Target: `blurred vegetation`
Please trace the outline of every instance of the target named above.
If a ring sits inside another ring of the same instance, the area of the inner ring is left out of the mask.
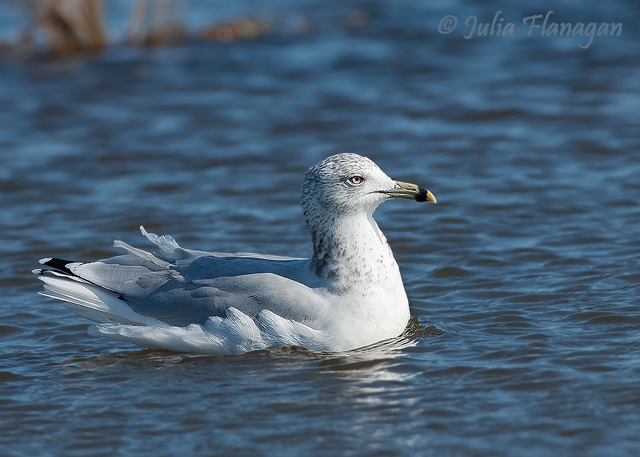
[[[34,22],[44,35],[48,41],[51,51],[58,54],[64,54],[80,52],[87,52],[91,53],[101,51],[108,43],[103,18],[103,6],[101,0],[32,0],[28,2],[33,16]]]
[[[126,44],[133,46],[166,46],[186,40],[193,41],[213,41],[221,43],[255,39],[273,33],[284,33],[305,34],[314,29],[306,16],[295,16],[289,20],[265,21],[247,17],[241,17],[232,21],[208,25],[197,31],[189,31],[185,25],[187,13],[187,0],[130,0],[131,7],[127,17],[126,12],[121,20],[127,21],[126,36],[115,40],[109,37],[105,20],[110,4],[109,0],[13,0],[30,20],[28,26],[15,43],[0,43],[0,56],[49,56],[90,55],[98,53],[110,46]],[[369,11],[357,9],[338,19],[340,26],[350,29],[359,29],[370,22],[371,18]]]
[[[185,38],[185,28],[182,21],[186,11],[186,0],[133,0],[132,5],[131,17],[128,33],[128,43],[135,45],[159,45],[168,44],[180,41]]]
[[[0,54],[32,52],[37,51],[34,36],[42,36],[46,44],[45,53],[58,56],[77,54],[95,54],[109,46],[117,43],[109,39],[105,24],[105,9],[108,5],[108,0],[22,0],[22,4],[31,18],[31,26],[15,45],[0,45]],[[227,43],[242,39],[255,39],[268,33],[270,28],[268,23],[248,18],[241,18],[235,21],[211,25],[190,36],[184,24],[187,7],[187,0],[131,0],[131,8],[125,43],[136,46],[160,46],[179,42],[185,39],[215,41]]]

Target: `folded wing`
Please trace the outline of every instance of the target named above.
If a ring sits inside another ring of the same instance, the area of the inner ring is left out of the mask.
[[[84,316],[97,322],[113,322],[132,325],[167,325],[185,327],[191,324],[204,324],[210,316],[224,317],[231,307],[249,316],[256,316],[265,309],[282,318],[312,325],[326,305],[324,288],[310,272],[308,259],[238,254],[209,253],[182,249],[170,236],[158,237],[143,230],[144,234],[162,250],[156,253],[147,252],[118,241],[114,244],[127,250],[128,254],[90,263],[70,262],[57,259],[43,259],[41,263],[54,269],[35,270],[45,283],[45,295],[65,301],[67,306]]]

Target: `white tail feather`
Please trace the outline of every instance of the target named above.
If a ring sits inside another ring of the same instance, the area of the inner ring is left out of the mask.
[[[39,294],[67,302],[63,305],[72,309],[82,316],[99,323],[116,322],[131,325],[155,325],[166,326],[167,324],[152,318],[136,313],[115,293],[67,275],[57,273],[55,276],[42,275],[38,278],[45,282],[44,291]]]

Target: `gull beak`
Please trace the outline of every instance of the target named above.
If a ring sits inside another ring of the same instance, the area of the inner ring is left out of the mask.
[[[408,199],[415,200],[419,202],[429,202],[436,203],[436,198],[431,192],[414,184],[398,181],[394,181],[396,188],[380,192],[385,194],[392,198]]]

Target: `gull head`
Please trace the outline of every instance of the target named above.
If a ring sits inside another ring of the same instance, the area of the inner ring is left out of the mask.
[[[338,217],[356,213],[366,213],[371,214],[379,204],[388,199],[409,199],[421,202],[436,202],[435,196],[431,192],[416,185],[391,179],[369,158],[349,153],[344,153],[328,157],[310,169],[305,176],[302,188],[302,205],[308,222],[316,216],[319,211],[333,217]]]

